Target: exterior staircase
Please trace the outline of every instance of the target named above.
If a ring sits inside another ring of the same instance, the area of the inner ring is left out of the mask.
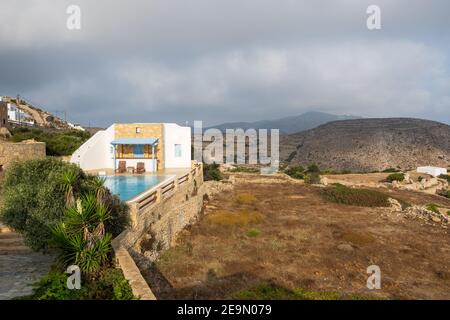
[[[23,254],[30,253],[33,251],[25,245],[22,237],[5,226],[0,224],[0,255],[15,254]]]
[[[25,245],[22,237],[5,226],[0,224],[0,300],[8,300],[17,297],[26,296],[32,294],[33,290],[32,284],[48,272],[54,260],[54,256],[41,254],[34,252]]]

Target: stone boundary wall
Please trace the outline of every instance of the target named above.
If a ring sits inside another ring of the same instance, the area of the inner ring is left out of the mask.
[[[134,294],[142,300],[152,300],[157,299],[154,295],[139,270],[138,266],[147,266],[149,262],[154,261],[162,251],[168,249],[175,241],[180,231],[189,224],[194,223],[202,212],[203,204],[203,197],[206,192],[206,188],[203,184],[203,168],[201,164],[196,164],[188,173],[173,178],[149,190],[142,195],[128,202],[130,209],[131,226],[112,241],[112,245],[114,250],[117,264],[123,271],[125,277],[129,282]]]
[[[46,150],[44,142],[37,142],[33,140],[29,140],[17,143],[9,142],[0,142],[0,166],[3,170],[7,170],[12,163],[16,161],[21,161],[42,158],[46,156]]]

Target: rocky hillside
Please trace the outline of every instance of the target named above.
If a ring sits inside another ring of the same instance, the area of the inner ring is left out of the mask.
[[[214,126],[212,127],[223,131],[226,129],[235,129],[239,128],[245,130],[250,128],[257,129],[279,129],[281,134],[290,134],[314,128],[320,125],[331,121],[352,119],[356,119],[357,117],[342,115],[337,115],[320,112],[307,112],[297,116],[292,116],[274,120],[264,120],[253,122],[240,122],[226,123]]]
[[[437,122],[417,119],[401,118],[388,118],[384,119],[367,119],[347,120],[331,122],[310,130],[285,136],[280,139],[280,158],[287,163],[304,165],[315,163],[324,169],[360,171],[371,171],[392,168],[410,169],[425,165],[431,165],[447,167],[450,163],[450,126]]]
[[[6,102],[11,103],[15,105],[30,118],[34,121],[35,125],[42,127],[58,129],[73,129],[74,125],[71,124],[60,118],[55,116],[49,112],[42,109],[30,103],[23,99],[5,96],[1,99]]]

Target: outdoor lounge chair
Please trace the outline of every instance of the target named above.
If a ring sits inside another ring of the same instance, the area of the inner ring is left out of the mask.
[[[116,169],[116,173],[125,173],[126,171],[126,161],[119,161],[118,168]]]
[[[139,173],[140,174],[145,172],[145,166],[144,162],[138,162],[137,165],[136,169],[136,173]]]

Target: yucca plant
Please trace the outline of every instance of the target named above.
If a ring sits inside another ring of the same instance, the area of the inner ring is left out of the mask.
[[[105,198],[107,191],[107,190],[104,185],[105,183],[105,178],[97,176],[94,176],[88,181],[95,190],[96,197],[97,201],[99,204],[102,203],[104,198]]]
[[[69,207],[74,205],[75,201],[75,193],[74,195],[75,190],[74,190],[79,178],[78,172],[74,170],[68,170],[63,173],[62,178],[62,183],[61,183],[63,190],[65,193],[65,197],[66,205]]]
[[[112,238],[111,234],[105,232],[105,227],[104,223],[110,216],[108,208],[102,203],[98,204],[95,194],[87,194],[78,199],[75,206],[69,207],[65,211],[64,222],[56,226],[53,230],[54,239],[58,247],[61,249],[60,262],[66,265],[75,264],[79,266],[81,270],[89,274],[98,270],[108,259],[108,255],[111,249],[110,243]]]

